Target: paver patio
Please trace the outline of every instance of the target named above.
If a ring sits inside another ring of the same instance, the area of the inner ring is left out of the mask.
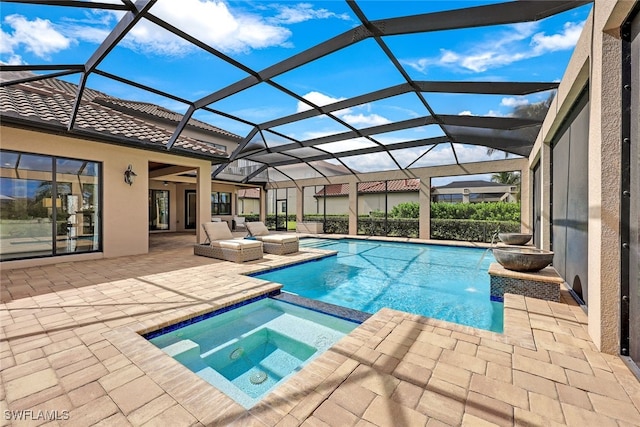
[[[139,334],[279,287],[275,284],[240,275],[248,271],[319,256],[317,251],[306,249],[295,255],[266,255],[263,260],[241,265],[192,255],[191,235],[152,235],[152,249],[147,255],[1,271],[2,291],[0,353],[0,409],[3,415],[0,425],[230,425],[327,426],[550,425],[640,426],[640,383],[620,357],[599,353],[586,332],[586,316],[579,306],[508,295],[505,302],[505,334],[497,334],[384,308],[248,411],[143,339]],[[13,414],[36,418],[25,421],[9,420]]]

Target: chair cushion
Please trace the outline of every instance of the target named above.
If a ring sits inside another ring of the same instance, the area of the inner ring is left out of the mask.
[[[233,239],[233,236],[226,222],[209,222],[201,224],[205,233],[211,242],[219,240]]]
[[[292,236],[284,234],[273,234],[275,235],[259,236],[258,240],[269,243],[280,243],[282,244],[287,243],[294,242],[298,241],[298,237],[294,235],[295,236]]]
[[[251,235],[256,236],[264,236],[269,234],[269,231],[265,225],[261,222],[247,222],[245,224],[247,228]]]
[[[221,240],[212,242],[211,246],[223,248],[228,249],[232,249],[236,250],[247,249],[258,247],[262,247],[262,243],[259,241],[250,241],[240,239],[242,240]]]

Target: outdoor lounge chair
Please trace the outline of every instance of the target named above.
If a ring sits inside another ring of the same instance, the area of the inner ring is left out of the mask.
[[[233,222],[234,226],[234,230],[239,231],[246,231],[246,226],[245,217],[235,216],[234,215]]]
[[[210,222],[202,224],[205,233],[207,237],[205,243],[194,245],[194,254],[219,259],[235,262],[243,262],[261,259],[263,256],[263,246],[262,242],[242,239],[233,239],[233,236],[226,222]]]
[[[248,222],[245,224],[250,235],[255,237],[255,239],[263,243],[264,252],[277,255],[283,255],[298,252],[299,250],[299,240],[296,235],[280,234],[269,234],[269,231],[263,222]]]

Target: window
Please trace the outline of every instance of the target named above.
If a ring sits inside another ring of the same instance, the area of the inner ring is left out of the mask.
[[[0,251],[0,260],[9,260],[60,255],[71,253],[98,251],[101,247],[100,234],[101,227],[100,208],[100,164],[96,162],[40,155],[6,151],[0,151],[0,238],[3,242]]]
[[[165,190],[149,190],[149,230],[169,230],[170,226],[169,219],[169,191]]]
[[[231,193],[225,192],[211,192],[211,215],[231,215]]]

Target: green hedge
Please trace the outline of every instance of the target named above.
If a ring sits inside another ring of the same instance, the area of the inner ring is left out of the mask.
[[[361,235],[384,236],[405,237],[419,237],[419,219],[405,218],[401,219],[395,218],[388,218],[385,225],[385,218],[372,218],[368,216],[360,216],[358,219],[358,234]]]
[[[431,238],[433,239],[466,241],[491,243],[495,233],[502,232],[520,232],[520,222],[508,221],[486,221],[450,219],[431,219]]]
[[[316,222],[320,222],[324,223],[324,233],[331,234],[348,234],[349,224],[349,220],[348,215],[326,215],[326,222],[324,214],[309,214],[303,216],[303,221]]]
[[[455,203],[432,203],[431,234],[432,239],[483,242],[489,243],[496,232],[520,232],[520,204],[512,203],[494,202],[471,204]],[[419,237],[419,218],[395,218],[389,217],[385,223],[384,218],[365,216],[359,216],[357,233],[361,235]],[[349,220],[348,215],[327,215],[319,214],[313,215],[304,215],[303,221],[312,221],[324,223],[324,232],[328,234],[349,234]],[[266,219],[266,226],[271,229],[275,229],[275,215],[268,215]],[[246,221],[259,221],[259,215],[246,215]],[[284,216],[278,216],[280,227],[284,227]],[[288,221],[296,221],[296,214],[288,215]],[[464,218],[455,218],[457,215]]]
[[[431,204],[431,218],[444,219],[467,219],[487,221],[511,221],[520,222],[520,203],[495,202],[473,203],[456,203],[436,202]]]

